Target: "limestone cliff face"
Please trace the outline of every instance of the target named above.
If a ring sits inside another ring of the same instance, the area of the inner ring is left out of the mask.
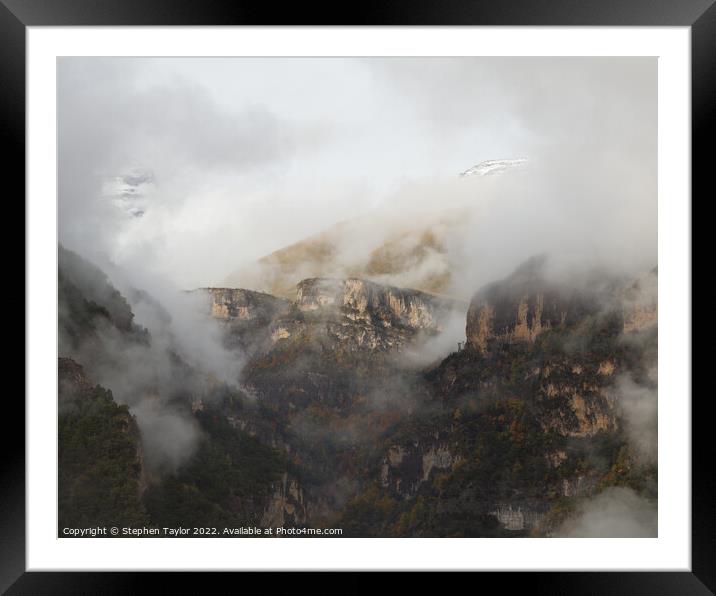
[[[438,389],[446,403],[461,399],[464,395],[479,396],[483,400],[499,400],[504,394],[517,395],[534,405],[536,420],[543,432],[552,432],[563,437],[585,438],[594,436],[603,431],[612,432],[618,429],[616,397],[610,388],[624,369],[624,365],[614,359],[577,355],[571,356],[543,354],[539,353],[528,356],[526,360],[521,356],[513,356],[503,352],[501,361],[478,360],[472,352],[464,351],[445,363],[434,373]],[[506,378],[509,373],[513,379]]]
[[[606,359],[592,362],[588,359],[578,359],[560,358],[547,361],[542,367],[537,368],[533,371],[536,390],[535,401],[541,407],[540,424],[545,431],[553,431],[564,437],[591,437],[602,431],[609,432],[616,430],[618,426],[614,397],[608,390],[614,379],[617,366],[614,360]]]
[[[492,513],[505,530],[512,532],[530,530],[538,526],[544,517],[547,510],[544,503],[534,502],[526,503],[498,503]]]
[[[430,374],[445,409],[452,408],[452,453],[463,457],[448,472],[458,479],[466,467],[470,469],[460,487],[464,495],[472,494],[505,531],[548,534],[553,513],[548,503],[588,496],[630,468],[617,463],[617,451],[610,451],[609,467],[591,455],[611,442],[623,441],[628,424],[623,419],[621,378],[633,378],[644,387],[656,387],[648,372],[656,365],[657,277],[656,269],[634,280],[595,275],[561,285],[546,278],[539,262],[531,261],[509,277],[478,292],[471,303],[466,326],[469,349],[450,355]],[[423,495],[427,488],[420,485],[420,466],[410,447],[403,445],[382,462],[383,485],[404,497],[415,491]],[[512,447],[519,446],[527,435],[534,442],[515,463],[504,449],[493,448],[499,436],[507,436]],[[522,467],[541,471],[528,481],[520,477]],[[534,453],[541,453],[542,461],[524,462]],[[495,481],[502,474],[511,478],[503,484]],[[487,483],[474,481],[482,474]],[[480,445],[481,437],[492,437]]]
[[[431,295],[419,291],[385,286],[364,280],[352,278],[343,280],[335,279],[313,278],[298,283],[296,304],[303,311],[316,311],[332,307],[341,311],[347,319],[357,322],[373,323],[385,327],[397,326],[417,330],[440,331],[451,306],[448,302]]]
[[[273,317],[287,309],[290,303],[286,300],[267,294],[239,288],[207,288],[203,291],[208,293],[210,300],[211,315],[219,320],[232,321],[270,321]]]
[[[210,314],[224,325],[227,331],[226,341],[229,347],[237,347],[246,353],[250,353],[265,351],[270,343],[270,337],[269,326],[274,319],[288,312],[291,306],[289,301],[264,293],[238,288],[206,288],[198,291],[208,293]]]
[[[466,326],[467,346],[483,354],[487,354],[492,346],[523,342],[533,342],[541,333],[552,329],[575,330],[588,318],[606,312],[610,312],[621,317],[624,332],[641,331],[655,326],[657,322],[657,268],[635,280],[627,280],[595,276],[573,284],[549,280],[544,271],[544,260],[531,259],[506,279],[489,285],[482,289],[473,297],[468,312]]]
[[[419,291],[386,286],[360,279],[309,278],[299,282],[293,302],[246,290],[210,289],[213,315],[236,333],[245,332],[261,345],[247,360],[242,381],[261,405],[260,412],[237,411],[227,417],[230,425],[285,453],[297,467],[277,481],[262,508],[264,525],[310,525],[337,515],[349,523],[353,514],[367,526],[353,525],[352,535],[371,535],[381,523],[390,524],[396,535],[543,535],[550,522],[549,512],[563,500],[587,497],[627,469],[614,464],[626,441],[619,406],[618,379],[627,374],[643,384],[648,355],[656,351],[656,271],[634,281],[601,276],[558,282],[546,275],[540,259],[530,261],[506,279],[483,288],[474,296],[466,321],[468,347],[423,370],[399,369],[407,359],[394,355],[443,330],[455,306],[448,301]],[[466,518],[476,524],[466,529],[445,525]],[[338,478],[347,478],[346,490],[335,490]],[[273,425],[259,426],[259,416],[268,415]]]
[[[445,434],[441,437],[438,431],[437,437],[431,437],[427,440],[416,439],[408,444],[394,444],[389,447],[381,463],[380,476],[380,482],[382,487],[404,498],[411,498],[416,495],[421,485],[431,480],[431,474],[441,471],[452,471],[462,460],[462,456],[456,452],[454,445],[451,445]]]
[[[472,300],[468,312],[466,326],[467,346],[486,354],[494,344],[533,342],[541,332],[551,329],[574,327],[587,316],[599,312],[601,306],[597,292],[580,291],[572,287],[550,281],[544,276],[544,262],[540,259],[531,259],[505,280],[491,284],[479,291]]]
[[[275,318],[266,329],[268,337],[264,349],[251,358],[244,370],[243,382],[265,401],[271,403],[281,411],[295,413],[318,404],[335,408],[345,415],[369,416],[370,410],[366,404],[387,399],[393,403],[413,401],[423,394],[414,388],[415,382],[402,380],[402,359],[395,357],[405,350],[419,347],[439,331],[452,306],[450,302],[426,294],[384,286],[358,280],[333,280],[311,279],[299,284],[296,301],[288,312]]]
[[[511,344],[532,343],[530,354],[536,365],[525,373],[522,385],[541,409],[540,424],[546,432],[553,431],[564,437],[591,437],[600,432],[612,432],[618,429],[618,397],[609,389],[618,377],[634,364],[632,358],[625,361],[621,342],[636,334],[652,334],[643,338],[642,347],[654,345],[657,320],[657,269],[634,279],[592,276],[570,286],[549,281],[539,260],[531,260],[506,279],[488,286],[476,294],[469,309],[466,328],[468,345],[472,353],[489,361],[489,367],[500,369],[499,362],[514,361],[520,351],[510,350]],[[456,371],[447,370],[444,385],[455,383]],[[643,354],[641,363],[651,356]]]
[[[247,348],[249,340],[264,354],[275,347],[282,348],[299,338],[305,340],[307,336],[328,338],[340,348],[348,350],[361,349],[386,351],[400,348],[414,339],[418,334],[427,335],[439,333],[455,305],[450,301],[417,291],[386,286],[359,279],[335,279],[314,278],[301,281],[297,286],[295,302],[244,289],[210,288],[203,290],[209,294],[211,315],[226,324],[235,343]]]
[[[272,339],[281,345],[280,340],[290,342],[308,335],[321,338],[323,342],[340,351],[368,351],[374,353],[400,351],[406,346],[441,332],[455,304],[450,301],[417,291],[386,286],[355,278],[338,279],[313,278],[301,281],[297,287],[296,307],[303,316],[279,318],[272,327]]]
[[[533,341],[542,330],[562,325],[567,321],[568,305],[557,296],[551,294],[543,289],[539,289],[532,292],[526,292],[519,295],[511,296],[505,300],[496,299],[492,296],[482,296],[472,302],[468,313],[467,328],[467,341],[485,354],[491,341],[497,340],[507,343]],[[548,304],[545,312],[545,300]]]
[[[279,481],[275,483],[273,493],[264,512],[261,523],[265,527],[300,526],[305,524],[307,520],[306,504],[304,500],[303,490],[297,481],[289,476],[288,473],[284,473]]]

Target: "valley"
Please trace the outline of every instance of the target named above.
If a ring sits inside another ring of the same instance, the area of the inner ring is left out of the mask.
[[[136,322],[129,302],[96,267],[60,247],[60,527],[91,520],[94,525],[122,518],[128,525],[228,527],[343,528],[343,536],[436,537],[443,536],[506,537],[567,535],[569,524],[595,495],[623,491],[655,508],[657,472],[651,421],[636,416],[646,400],[656,400],[657,329],[656,268],[632,279],[588,271],[565,279],[550,274],[544,257],[531,258],[510,275],[478,289],[469,302],[356,277],[308,277],[280,296],[243,288],[205,288],[191,291],[220,333],[223,348],[240,364],[235,379],[221,379],[198,365],[168,338],[156,337]],[[457,319],[465,334],[450,335]]]

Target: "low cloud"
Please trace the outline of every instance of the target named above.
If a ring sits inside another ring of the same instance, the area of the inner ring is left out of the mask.
[[[156,474],[167,472],[173,472],[193,454],[201,437],[201,431],[195,419],[180,410],[173,410],[159,400],[145,399],[132,407],[132,412],[136,418],[140,430],[145,457],[145,462],[149,470]]]
[[[623,424],[629,441],[640,463],[656,463],[658,451],[658,406],[657,387],[641,385],[634,382],[630,376],[621,375],[615,384],[614,392],[618,400],[617,404],[622,414]]]
[[[585,269],[599,266],[622,273],[656,265],[656,58],[639,58],[253,59],[174,59],[62,58],[58,63],[58,209],[60,242],[100,266],[128,299],[139,323],[150,330],[151,346],[126,345],[109,329],[102,339],[118,360],[116,367],[95,364],[96,379],[147,418],[139,426],[165,440],[164,462],[177,462],[187,450],[170,444],[175,432],[188,439],[195,436],[183,419],[159,420],[146,400],[155,392],[201,391],[176,371],[175,357],[209,377],[231,384],[242,366],[242,355],[224,349],[219,328],[208,316],[199,296],[185,290],[220,285],[229,275],[269,253],[346,220],[357,233],[337,232],[336,268],[349,274],[356,262],[367,262],[375,249],[398,235],[395,249],[412,256],[414,238],[399,235],[437,221],[441,240],[401,270],[372,273],[376,281],[404,286],[449,272],[447,294],[467,299],[484,284],[504,277],[528,257],[543,253]],[[152,188],[142,197],[142,216],[132,216],[102,195],[106,180],[139,170],[152,172]],[[624,413],[637,442],[648,452],[651,398],[625,384]],[[464,337],[464,317],[455,316],[440,337],[427,342],[413,361],[424,364],[454,350]],[[529,157],[530,168],[519,175],[459,178],[459,173],[485,159]]]
[[[150,470],[155,473],[175,469],[192,454],[200,436],[199,427],[189,412],[192,401],[207,399],[218,384],[235,385],[243,362],[241,353],[224,348],[218,322],[210,318],[208,304],[202,296],[180,292],[168,285],[152,282],[156,295],[136,289],[120,271],[110,268],[109,278],[91,263],[60,247],[60,273],[62,280],[60,303],[60,356],[70,357],[82,364],[92,381],[110,390],[118,403],[128,405],[142,433],[146,461]]]
[[[647,58],[240,59],[170,60],[99,58],[64,58],[58,66],[60,241],[87,257],[102,253],[116,265],[144,269],[185,289],[216,284],[262,256],[340,222],[366,217],[381,229],[383,220],[399,221],[404,229],[424,218],[420,214],[465,208],[461,227],[448,233],[447,249],[415,265],[427,270],[452,269],[453,292],[468,298],[481,285],[502,277],[531,255],[542,252],[622,269],[652,266],[656,260],[656,60]],[[101,177],[122,175],[137,166],[153,172],[154,182],[143,217],[130,217],[101,197]],[[483,160],[527,156],[531,165],[525,175],[459,178],[459,172]],[[345,266],[377,245],[370,227],[338,246],[336,258]],[[417,276],[394,274],[384,280],[398,285]]]
[[[658,513],[656,503],[641,497],[631,489],[620,487],[611,487],[580,505],[575,516],[566,521],[554,534],[559,537],[578,537],[589,538],[612,537],[616,538],[627,537],[641,538],[658,536]]]

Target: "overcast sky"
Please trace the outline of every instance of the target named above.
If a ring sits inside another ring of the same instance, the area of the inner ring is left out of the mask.
[[[59,235],[64,245],[96,260],[108,259],[123,267],[159,275],[184,288],[218,284],[240,266],[339,221],[389,208],[409,213],[471,202],[489,207],[480,212],[483,228],[476,231],[475,258],[495,258],[495,247],[502,254],[556,249],[568,253],[585,244],[608,260],[623,256],[656,264],[656,58],[396,58],[382,59],[306,58],[138,59],[116,58],[62,58],[58,67],[59,171]],[[458,173],[486,159],[528,157],[533,178],[527,183],[467,187]],[[133,217],[106,197],[106,181],[133,169],[152,171],[155,181],[144,189],[143,217]]]

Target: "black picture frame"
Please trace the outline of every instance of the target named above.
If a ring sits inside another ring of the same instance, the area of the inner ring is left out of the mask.
[[[690,26],[692,39],[692,189],[706,200],[707,174],[711,161],[707,148],[713,145],[713,124],[716,105],[716,7],[713,0],[507,0],[402,0],[364,1],[357,5],[292,3],[280,7],[267,3],[215,0],[196,2],[185,0],[0,0],[0,124],[7,157],[3,158],[5,211],[14,205],[21,210],[19,198],[25,195],[25,28],[32,26],[250,25],[348,25],[573,26]],[[709,392],[696,394],[692,404],[692,572],[634,572],[510,573],[500,577],[502,591],[522,588],[568,594],[707,594],[716,592],[716,518],[713,511],[716,498],[713,464],[712,420],[708,415]],[[149,589],[169,590],[172,583],[179,581],[184,589],[206,589],[206,575],[191,573],[25,573],[25,491],[24,406],[17,393],[5,393],[2,419],[19,433],[0,432],[6,444],[0,457],[2,484],[0,506],[0,588],[10,594],[127,594]],[[699,302],[712,301],[716,294],[692,292],[693,313],[710,311],[699,309]],[[5,234],[7,261],[18,252],[19,240],[9,241]],[[692,361],[707,369],[705,352],[694,353]],[[694,258],[707,258],[708,252],[693,249]],[[709,269],[691,267],[709,279]],[[25,274],[24,269],[14,277],[16,287]],[[350,585],[358,589],[365,578],[361,577]],[[17,217],[8,228],[20,228]],[[13,344],[11,352],[21,353]]]

